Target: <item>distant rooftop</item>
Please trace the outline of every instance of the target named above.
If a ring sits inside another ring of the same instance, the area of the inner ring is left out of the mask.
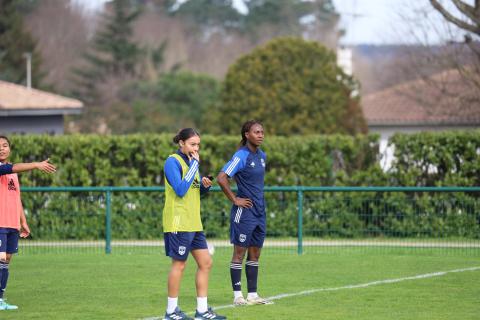
[[[48,92],[35,89],[30,89],[24,86],[0,80],[0,115],[41,114],[45,113],[52,114],[64,113],[63,114],[79,113],[84,104],[81,101]]]
[[[463,125],[480,125],[480,94],[477,88],[468,84],[457,70],[449,70],[434,75],[426,79],[419,79],[403,83],[365,96],[362,100],[362,109],[368,125]]]

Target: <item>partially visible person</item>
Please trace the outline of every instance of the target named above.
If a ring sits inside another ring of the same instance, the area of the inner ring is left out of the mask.
[[[15,305],[8,304],[4,298],[4,294],[6,289],[9,276],[9,267],[13,254],[18,253],[18,241],[19,237],[26,238],[31,233],[25,216],[20,196],[20,187],[17,175],[16,173],[9,172],[8,167],[4,168],[7,164],[10,153],[10,143],[7,137],[0,135],[0,167],[4,170],[0,176],[0,311],[11,310],[15,310],[19,308]],[[32,167],[28,164],[19,167],[21,171]],[[33,167],[38,168],[35,164]]]
[[[12,164],[0,161],[0,176],[3,175],[22,172],[29,171],[37,169],[44,172],[49,173],[53,173],[56,171],[56,167],[53,164],[49,163],[49,159],[40,162],[24,163],[20,163]],[[0,136],[0,158],[5,154],[7,149],[10,150],[11,145],[9,139],[5,136]]]

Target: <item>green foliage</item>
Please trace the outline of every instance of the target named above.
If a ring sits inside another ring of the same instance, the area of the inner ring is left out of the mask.
[[[301,36],[303,31],[308,28],[301,18],[308,16],[315,18],[314,22],[310,22],[310,28],[312,23],[325,24],[336,23],[338,16],[331,0],[301,1],[303,0],[251,0],[243,2],[247,12],[238,12],[232,5],[232,0],[189,0],[180,4],[176,1],[166,1],[164,4],[171,15],[180,17],[188,23],[193,31],[202,31],[207,35],[213,29],[221,29],[225,31],[232,31],[249,34],[253,38],[257,38],[261,36],[262,28],[270,28],[277,35],[292,35]]]
[[[470,130],[470,131],[442,132],[427,132],[419,134],[407,135],[396,134],[390,142],[395,146],[395,158],[392,169],[396,184],[400,185],[423,186],[480,186],[480,130]]]
[[[41,83],[42,75],[40,71],[41,58],[36,49],[36,44],[29,32],[24,29],[22,12],[27,9],[23,7],[29,4],[24,1],[14,0],[2,0],[0,3],[0,80],[10,81],[16,83],[26,84],[26,63],[24,53],[32,53],[32,69],[31,67],[32,84],[36,87],[41,87]]]
[[[172,15],[180,16],[190,22],[192,26],[211,27],[220,26],[224,28],[228,28],[238,26],[239,22],[242,18],[241,14],[236,11],[232,6],[232,0],[196,0],[194,1],[187,1],[179,5],[176,1],[172,1],[168,7],[169,10]]]
[[[478,185],[478,155],[480,148],[480,131],[429,134],[399,135],[394,138],[398,158],[390,172],[385,173],[378,166],[378,136],[302,136],[282,137],[268,136],[263,148],[267,154],[266,185],[347,186],[426,186],[436,178],[435,185],[472,186]],[[478,194],[368,192],[358,193],[327,193],[305,192],[304,207],[304,233],[311,236],[341,238],[382,237],[459,237],[478,238],[480,234]],[[12,162],[29,162],[49,157],[59,168],[55,175],[47,175],[36,171],[21,174],[21,186],[158,186],[164,184],[163,164],[167,156],[176,150],[169,135],[144,134],[125,136],[12,136]],[[104,227],[105,195],[100,193],[24,193],[22,198],[36,239],[101,239],[105,236]],[[163,207],[163,193],[117,193],[112,196],[112,235],[114,239],[156,239],[161,228],[161,214]],[[297,197],[296,193],[266,193],[269,236],[297,236]],[[203,135],[201,145],[201,175],[216,174],[230,158],[237,148],[239,137],[230,136],[220,137]],[[220,192],[207,194],[202,200],[202,219],[209,237],[228,238],[230,204]],[[458,166],[444,165],[451,162],[448,155],[458,160]],[[438,158],[427,152],[432,147],[438,148]],[[429,165],[439,166],[437,171],[428,170]],[[420,155],[430,160],[425,163],[419,160]]]
[[[217,101],[220,89],[220,83],[210,76],[194,74],[187,72],[165,73],[155,82],[146,81],[136,82],[126,86],[121,94],[121,98],[126,104],[116,105],[116,110],[122,110],[114,115],[126,117],[120,121],[111,120],[113,132],[118,133],[149,132],[174,132],[183,127],[194,127],[204,131],[204,118],[209,116],[208,109]],[[118,123],[118,128],[114,125]]]
[[[357,101],[358,97],[353,98],[353,92],[356,88],[356,82],[350,77],[343,73],[336,63],[335,53],[315,42],[310,42],[295,38],[281,38],[271,41],[267,45],[241,57],[229,70],[221,94],[221,102],[209,120],[212,125],[212,132],[236,132],[237,125],[251,118],[263,121],[267,133],[279,135],[326,133],[346,133],[353,134],[366,131],[366,126]],[[356,119],[355,123],[345,123],[349,119]]]
[[[261,26],[270,25],[274,26],[279,34],[301,36],[301,32],[306,26],[301,22],[301,18],[308,16],[315,17],[317,22],[329,23],[333,21],[337,22],[338,16],[331,0],[304,1],[300,0],[252,0],[244,2],[248,10],[248,14],[244,18],[245,22],[244,24],[246,31],[254,34]]]

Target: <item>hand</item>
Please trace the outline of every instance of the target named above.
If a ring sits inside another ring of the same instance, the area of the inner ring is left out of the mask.
[[[212,186],[212,180],[208,177],[202,177],[202,183],[205,188],[208,188]]]
[[[198,161],[196,162],[200,162],[199,155],[198,151],[193,151],[195,152],[190,152],[188,155],[189,162],[190,160],[191,162],[193,158],[194,159]]]
[[[243,198],[235,197],[233,204],[238,207],[249,208],[253,207],[253,203],[252,203],[251,199],[247,198]]]
[[[52,173],[56,172],[56,168],[53,164],[49,163],[49,158],[41,162],[37,162],[36,164],[36,168],[44,172],[48,173]]]
[[[28,224],[25,222],[21,224],[20,235],[21,238],[27,238],[30,234],[30,230]]]

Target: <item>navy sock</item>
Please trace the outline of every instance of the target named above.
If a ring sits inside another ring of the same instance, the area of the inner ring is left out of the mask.
[[[6,288],[9,274],[9,268],[8,270],[9,265],[8,263],[4,261],[0,261],[0,299],[4,298],[3,297],[4,292]]]
[[[233,291],[241,291],[241,279],[242,267],[242,263],[231,262],[230,267],[230,271],[232,287]]]
[[[258,267],[259,265],[258,261],[248,261],[247,259],[246,266],[246,271],[247,283],[248,291],[249,293],[253,292],[257,292]]]

